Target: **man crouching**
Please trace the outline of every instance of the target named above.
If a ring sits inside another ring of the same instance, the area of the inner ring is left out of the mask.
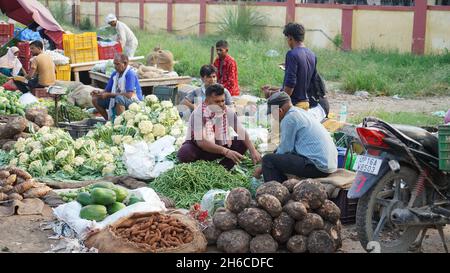
[[[116,71],[112,73],[104,92],[100,92],[96,90],[91,93],[93,105],[97,110],[106,120],[111,119],[113,111],[114,109],[117,116],[121,114],[128,109],[128,106],[134,102],[142,100],[142,92],[137,75],[128,64],[129,60],[127,56],[122,54],[117,54],[114,59],[114,66]]]
[[[189,121],[189,125],[186,140],[178,152],[178,158],[180,162],[186,163],[201,160],[212,161],[218,159],[223,158],[219,163],[229,170],[236,164],[242,160],[243,156],[248,149],[254,164],[257,164],[262,158],[252,143],[246,131],[238,119],[236,113],[225,105],[225,95],[223,86],[219,84],[213,84],[206,89],[205,94],[205,101],[196,108],[191,115]],[[237,137],[231,137],[230,126],[237,133]]]

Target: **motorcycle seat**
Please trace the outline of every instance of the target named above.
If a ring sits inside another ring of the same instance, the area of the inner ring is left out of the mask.
[[[426,151],[427,151],[432,155],[436,157],[438,157],[438,138],[422,128],[408,125],[393,125],[393,127],[412,139],[415,140],[421,144],[422,144]]]

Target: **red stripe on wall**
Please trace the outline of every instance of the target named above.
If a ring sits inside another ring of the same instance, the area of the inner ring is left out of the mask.
[[[172,32],[173,28],[173,0],[168,0],[167,3],[168,3],[167,10],[167,30],[168,32]]]
[[[120,15],[119,1],[121,0],[116,0],[115,3],[115,14],[117,18],[118,20]]]
[[[95,24],[97,28],[99,25],[99,7],[98,0],[95,0]]]
[[[286,7],[286,23],[293,22],[295,22],[295,15],[296,5],[295,0],[287,0]]]
[[[140,0],[139,5],[139,23],[140,29],[144,29],[144,0]]]
[[[414,11],[413,30],[412,45],[411,49],[412,53],[421,55],[424,54],[425,48],[426,23],[427,7],[427,0],[416,0],[415,3]]]
[[[199,35],[204,35],[206,31],[206,0],[200,0],[200,18],[199,31]]]
[[[353,7],[351,6],[349,7],[344,7],[342,10],[342,14],[341,31],[343,42],[342,46],[344,50],[351,50],[352,48],[352,39],[353,19]]]

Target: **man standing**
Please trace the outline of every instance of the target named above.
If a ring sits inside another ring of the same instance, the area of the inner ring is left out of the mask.
[[[216,43],[216,50],[218,57],[214,62],[214,66],[216,67],[218,71],[217,73],[218,83],[222,84],[231,94],[233,96],[239,96],[240,92],[238,82],[238,73],[237,64],[235,60],[229,55],[228,50],[229,52],[229,46],[226,40],[221,40]]]
[[[30,71],[26,77],[28,80],[28,86],[30,89],[47,87],[55,84],[56,79],[55,70],[55,66],[52,58],[48,55],[43,52],[43,43],[40,41],[34,41],[30,43],[30,53],[34,56],[31,61]]]
[[[309,98],[307,92],[316,71],[316,62],[317,60],[315,54],[309,49],[304,46],[305,29],[302,25],[295,23],[288,23],[285,27],[283,33],[285,35],[288,44],[291,49],[287,52],[285,60],[285,73],[283,85],[283,91],[287,93],[291,97],[292,103],[295,106],[307,110],[309,109]]]
[[[206,89],[210,86],[217,83],[217,77],[216,75],[217,71],[215,67],[211,65],[203,65],[200,70],[200,75],[203,83],[202,86],[194,90],[187,94],[182,103],[187,106],[192,112],[197,104],[198,103],[202,104],[206,97]],[[224,89],[225,97],[225,105],[230,106],[232,105],[232,99],[230,93],[227,89]]]
[[[290,97],[284,92],[278,92],[271,96],[268,101],[268,112],[275,120],[280,122],[280,131],[281,137],[280,144],[273,154],[266,154],[262,160],[262,168],[258,168],[254,173],[255,177],[259,177],[262,172],[265,182],[272,181],[284,182],[287,178],[286,174],[290,174],[305,178],[310,178],[325,177],[337,170],[337,149],[330,135],[317,119],[314,118],[304,110],[293,106]]]
[[[124,23],[120,21],[119,22],[114,14],[108,14],[106,18],[106,23],[107,23],[111,26],[116,28],[117,33],[118,37],[117,37],[124,51],[123,52],[126,56],[130,57],[134,57],[138,44],[138,41],[136,37],[129,27]]]
[[[187,163],[202,160],[211,161],[222,158],[219,163],[229,170],[237,163],[241,161],[248,148],[254,164],[258,163],[261,157],[251,141],[248,134],[239,121],[235,112],[225,105],[225,99],[224,88],[219,84],[210,85],[206,90],[206,100],[194,110],[190,117],[188,130],[185,141],[179,150],[177,156],[180,162]],[[230,126],[237,134],[237,138],[231,137]]]
[[[121,54],[115,56],[114,60],[115,72],[113,72],[108,82],[104,92],[99,92],[96,90],[92,92],[92,103],[99,113],[103,116],[105,120],[111,119],[112,115],[114,109],[117,116],[123,113],[128,107],[132,103],[139,100],[143,100],[142,92],[137,75],[135,73],[132,68],[128,65],[129,61],[126,55]]]

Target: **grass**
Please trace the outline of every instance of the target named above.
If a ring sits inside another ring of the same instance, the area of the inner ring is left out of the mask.
[[[450,94],[450,51],[442,55],[432,55],[418,56],[410,54],[393,52],[381,52],[373,49],[362,51],[343,52],[338,50],[328,49],[313,49],[318,58],[318,69],[327,81],[332,81],[341,83],[339,88],[349,93],[353,93],[359,90],[364,90],[376,95],[392,96],[397,94],[402,97],[433,96],[446,95]],[[230,45],[230,53],[238,62],[239,80],[240,88],[256,95],[260,95],[260,87],[265,84],[281,86],[284,76],[283,71],[278,68],[278,64],[284,62],[284,56],[288,49],[285,41],[281,36],[277,39],[261,41],[245,40],[224,36],[207,36],[201,37],[185,35],[185,36],[163,33],[150,33],[140,30],[134,30],[139,40],[137,54],[147,56],[154,48],[158,46],[171,51],[178,62],[175,67],[176,71],[181,74],[199,77],[199,68],[210,61],[210,49],[218,39],[226,39]],[[266,56],[266,52],[273,49],[278,51],[279,55],[275,57]],[[73,27],[68,28],[73,31]]]
[[[378,111],[373,112],[368,112],[359,114],[349,118],[349,122],[353,124],[357,124],[361,123],[363,118],[369,116],[373,116],[381,119],[389,123],[398,124],[404,124],[418,126],[436,126],[443,123],[443,118],[425,114],[421,113],[409,112],[394,112]]]

